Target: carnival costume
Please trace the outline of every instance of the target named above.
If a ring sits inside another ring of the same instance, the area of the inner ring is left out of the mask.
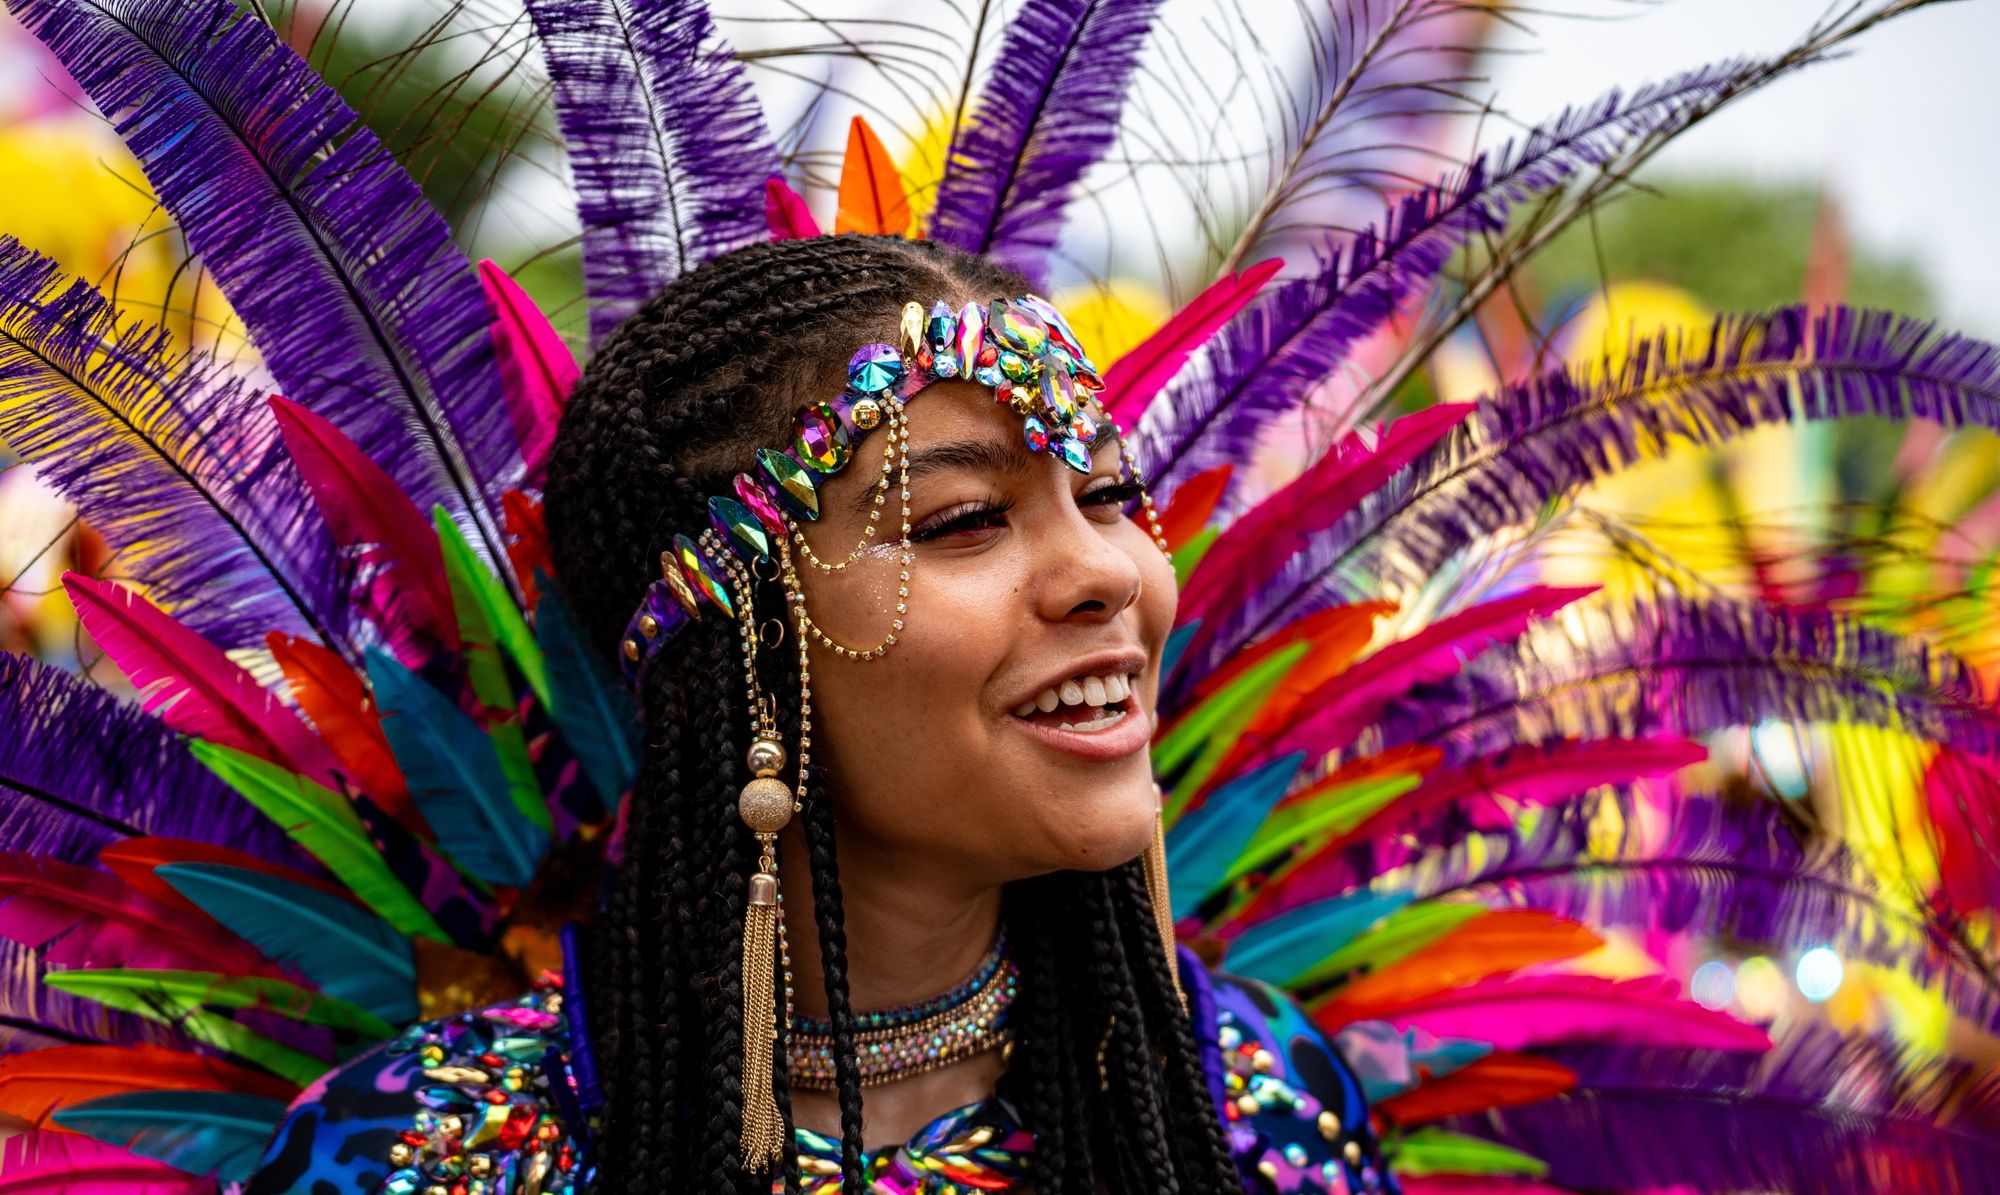
[[[698,617],[741,621],[746,664],[764,647],[751,576],[786,579],[790,651],[842,668],[891,652],[907,611],[900,596],[874,643],[838,643],[818,630],[798,576],[845,566],[805,545],[825,477],[880,466],[869,545],[898,538],[908,581],[904,406],[937,379],[971,379],[1019,416],[1023,440],[1055,466],[1089,470],[1089,446],[1118,428],[1143,519],[1183,582],[1153,750],[1164,810],[1146,872],[1215,1097],[1249,1190],[1325,1192],[1413,1189],[1998,1190],[1992,1094],[1963,1066],[1812,1026],[1773,1046],[1763,1029],[1682,1000],[1672,982],[1550,970],[1602,944],[1588,924],[1827,943],[1926,976],[1982,1028],[2000,1021],[1986,934],[2000,723],[1970,666],[1836,608],[1732,597],[1674,582],[1616,595],[1539,584],[1523,567],[1535,538],[1584,485],[1686,437],[1717,441],[1768,423],[1867,414],[2000,426],[1995,350],[1881,313],[1789,310],[1723,319],[1699,345],[1661,337],[1599,371],[1542,373],[1474,405],[1435,406],[1351,435],[1261,499],[1238,475],[1274,420],[1302,406],[1361,342],[1438,287],[1448,257],[1534,197],[1621,176],[1676,131],[1874,23],[1874,8],[1821,28],[1805,53],[1700,72],[1579,110],[1397,201],[1376,229],[1327,239],[1295,261],[1228,269],[1144,343],[1100,368],[1057,307],[1030,293],[953,307],[912,294],[897,344],[856,344],[847,379],[709,502],[710,526],[675,528],[617,653],[629,682]],[[0,1190],[154,1193],[249,1190],[464,1195],[587,1190],[599,1093],[571,921],[590,913],[574,862],[608,850],[640,759],[633,702],[550,578],[537,492],[575,362],[530,299],[491,263],[474,264],[357,115],[261,22],[224,0],[11,0],[120,132],[250,335],[255,368],[193,354],[14,242],[0,242],[0,432],[120,551],[121,580],[66,578],[83,626],[140,693],[139,707],[29,659],[0,659],[0,926],[10,966],[0,997],[0,1111],[34,1126],[6,1143]],[[694,0],[529,0],[576,179],[594,338],[699,260],[761,238],[817,235],[737,62]],[[962,118],[922,235],[1044,277],[1086,168],[1109,148],[1155,2],[1024,0]],[[1835,844],[1806,845],[1775,800],[1701,792],[1674,779],[1719,729],[1777,721],[1879,728],[1920,744],[1941,792],[1929,816],[1958,843],[1927,900],[1900,903]],[[838,1188],[837,1143],[783,1126],[769,1092],[781,1058],[795,1088],[825,1077],[827,1033],[787,1009],[774,839],[806,792],[811,725],[778,726],[746,666],[743,821],[765,846],[744,907],[744,1165],[763,1170],[789,1148],[813,1192]],[[878,1192],[1005,1190],[1027,1172],[1034,1144],[999,1098],[943,1115],[907,1146],[868,1157]],[[1012,974],[1001,942],[959,990],[870,1024],[878,1080],[1004,1043]],[[903,183],[857,118],[835,231],[912,232]],[[1425,3],[1356,0],[1320,116],[1339,114]],[[1285,133],[1309,164],[1324,118]]]

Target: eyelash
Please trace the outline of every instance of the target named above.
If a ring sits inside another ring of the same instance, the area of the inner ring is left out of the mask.
[[[945,512],[933,516],[911,531],[912,542],[923,542],[965,532],[985,529],[1011,509],[1012,503],[1000,501],[986,501],[956,508],[956,512]],[[1088,506],[1122,506],[1140,497],[1140,486],[1132,482],[1122,482],[1090,491],[1080,496],[1078,504]]]

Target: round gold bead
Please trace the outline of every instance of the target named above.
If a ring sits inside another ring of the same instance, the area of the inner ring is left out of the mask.
[[[856,427],[866,431],[872,429],[880,424],[882,417],[882,409],[879,403],[872,399],[860,399],[853,403],[850,409],[850,416]]]
[[[775,778],[761,776],[748,782],[739,793],[739,815],[743,822],[756,833],[776,833],[790,821],[793,810],[793,794],[789,787]]]
[[[654,616],[648,614],[640,616],[639,627],[642,634],[648,639],[656,639],[660,633],[660,624]]]
[[[628,660],[636,662],[640,659],[642,651],[640,643],[636,639],[628,638],[622,644],[624,654]]]
[[[757,738],[746,752],[746,763],[755,777],[773,777],[786,765],[786,752],[781,744],[770,739]]]

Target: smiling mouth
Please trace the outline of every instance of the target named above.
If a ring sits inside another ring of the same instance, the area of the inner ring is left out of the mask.
[[[1131,702],[1135,678],[1122,673],[1074,677],[1042,692],[1032,701],[1023,703],[1012,711],[1014,716],[1028,722],[1077,733],[1096,733],[1108,730],[1134,713]]]

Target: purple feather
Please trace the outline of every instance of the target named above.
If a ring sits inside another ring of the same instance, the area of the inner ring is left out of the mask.
[[[1417,688],[1392,704],[1358,742],[1370,745],[1426,744],[1441,747],[1451,762],[1488,756],[1515,743],[1567,737],[1680,735],[1690,737],[1773,719],[1797,722],[1845,722],[1896,727],[1916,736],[1986,753],[2000,752],[2000,715],[1966,663],[1921,641],[1821,609],[1786,608],[1719,597],[1697,598],[1666,591],[1631,606],[1580,602],[1561,621],[1539,624],[1511,646],[1490,651],[1447,680]]]
[[[102,847],[135,835],[162,835],[230,846],[288,866],[318,870],[278,829],[186,752],[182,739],[153,716],[70,673],[16,655],[0,654],[0,746],[0,849],[33,852],[76,863],[89,862]]]
[[[1814,313],[1793,306],[1765,315],[1721,316],[1705,340],[1672,330],[1640,343],[1603,381],[1563,368],[1508,388],[1294,560],[1266,598],[1292,617],[1360,593],[1393,595],[1421,585],[1445,561],[1484,534],[1538,521],[1548,504],[1633,463],[1655,458],[1674,442],[1716,443],[1772,423],[1869,415],[1929,419],[1950,427],[2000,427],[2000,348],[1894,313],[1837,307]]]
[[[1929,1058],[1877,1038],[1844,1038],[1822,1025],[1801,1026],[1769,1053],[1653,1049],[1609,1045],[1560,1047],[1546,1054],[1579,1074],[1578,1088],[1554,1100],[1490,1113],[1452,1126],[1526,1150],[1549,1161],[1551,1182],[1586,1190],[1684,1189],[1703,1192],[1782,1191],[1803,1195],[1842,1195],[1863,1191],[2000,1193],[2000,1080],[1969,1063]]]
[[[1567,112],[1515,144],[1473,160],[1461,174],[1398,200],[1380,227],[1365,230],[1311,273],[1267,292],[1234,319],[1197,363],[1152,404],[1136,429],[1137,449],[1160,502],[1182,481],[1216,465],[1247,461],[1265,425],[1311,398],[1358,344],[1431,284],[1453,252],[1471,236],[1501,228],[1514,203],[1558,185],[1588,166],[1605,163],[1634,138],[1671,132],[1723,94],[1747,86],[1769,68],[1733,62],[1688,73],[1625,97],[1615,91],[1586,108]]]
[[[1027,0],[1009,27],[976,108],[955,134],[928,232],[933,240],[1000,260],[1032,278],[1039,278],[1061,231],[1066,208],[1083,173],[1111,147],[1131,76],[1160,0]]]
[[[528,8],[549,65],[557,109],[579,198],[592,338],[596,342],[668,283],[708,257],[768,237],[764,208],[766,180],[780,173],[780,160],[747,76],[729,48],[717,40],[707,5],[699,0],[530,0]]]
[[[493,561],[506,561],[493,510],[521,463],[500,392],[482,289],[445,223],[358,115],[265,25],[224,0],[16,0],[17,15],[57,56],[118,130],[234,309],[283,393],[333,421],[425,509],[438,504],[473,522]]]
[[[142,581],[154,600],[224,648],[257,647],[272,628],[340,644],[350,620],[333,548],[279,443],[268,411],[257,392],[214,362],[180,353],[162,330],[122,321],[99,293],[9,238],[0,238],[0,439],[24,457],[118,550],[112,571]]]

